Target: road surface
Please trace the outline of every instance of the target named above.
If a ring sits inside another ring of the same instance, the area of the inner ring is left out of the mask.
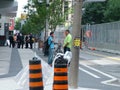
[[[120,57],[119,55],[111,54],[103,52],[94,51],[88,50],[84,51],[81,51],[80,53],[79,70],[79,86],[82,87],[95,89],[100,90],[120,90],[120,83],[118,82],[118,78],[120,78]]]

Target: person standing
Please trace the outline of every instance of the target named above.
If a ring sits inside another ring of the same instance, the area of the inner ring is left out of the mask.
[[[28,48],[29,38],[27,34],[25,37],[25,48]]]
[[[49,37],[48,40],[49,49],[48,62],[49,65],[52,66],[53,59],[54,49],[54,32],[51,32]]]
[[[14,41],[14,47],[16,47],[17,40],[17,36],[16,33],[13,37]]]
[[[72,43],[72,35],[71,35],[69,30],[65,30],[65,36],[66,36],[64,40],[64,46],[63,44],[64,49],[64,53],[66,53],[66,51],[71,51]]]
[[[30,49],[34,48],[33,47],[33,37],[31,33],[29,37]]]
[[[20,35],[21,39],[21,44],[23,50],[24,42],[24,35],[22,34]]]
[[[20,48],[21,42],[21,38],[20,33],[18,33],[17,40],[17,48]]]
[[[10,46],[14,47],[14,43],[13,45],[14,42],[13,37],[11,34],[9,37],[10,44],[9,47],[12,47]]]

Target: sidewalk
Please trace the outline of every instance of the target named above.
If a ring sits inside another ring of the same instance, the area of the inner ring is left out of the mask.
[[[9,71],[9,69],[10,63],[9,63],[11,58],[11,54],[12,50],[10,48],[4,47],[5,48],[1,47],[0,48],[0,76],[7,74]]]
[[[41,50],[37,50],[36,48],[36,51],[40,58],[41,56],[43,60],[44,58],[44,62],[45,60],[47,63],[48,58],[45,56],[44,55]],[[115,83],[113,84],[117,83],[117,85],[120,84],[120,80],[119,82],[120,78],[118,73],[114,73],[114,71],[112,75],[115,75],[116,76],[118,80],[116,80],[113,82],[108,82],[112,84]],[[75,90],[96,90],[97,89],[92,89],[88,88],[90,89],[86,88],[81,88]],[[74,90],[76,89],[70,89],[69,87],[69,90]],[[46,88],[48,87],[49,89],[50,84],[49,86],[46,86]],[[54,80],[50,80],[47,82],[52,81]],[[115,71],[115,67],[113,70]],[[112,68],[111,67],[111,69],[112,69]],[[112,73],[112,72],[111,71],[111,73]],[[46,90],[47,90],[47,89],[46,89]]]
[[[7,78],[0,78],[0,86],[1,84],[0,90],[29,90],[28,87],[25,89],[26,88],[22,89],[23,88],[22,86],[26,85],[24,86],[28,85],[28,78],[26,78],[26,74],[28,77],[28,68],[25,69],[25,68],[28,64],[30,59],[31,60],[34,56],[35,54],[33,50],[29,49],[18,49],[19,54],[23,67],[23,69],[21,71],[24,69],[25,71],[20,74],[19,73],[15,76]],[[51,73],[50,77],[48,74],[49,77],[46,82],[46,85],[44,87],[45,89],[43,90],[52,90],[53,75]],[[39,57],[39,59],[43,59],[41,60],[46,64],[45,67],[47,67],[47,63],[44,62],[47,62],[47,57],[44,57],[44,56],[41,50],[36,49],[36,51]],[[83,88],[81,87],[77,89],[68,89],[71,90],[96,90],[98,89]],[[1,58],[5,58],[5,57],[0,55]],[[2,49],[3,49],[7,47],[0,47]],[[21,84],[20,80],[21,78],[22,82]],[[8,48],[10,51],[11,49]],[[16,66],[15,68],[17,68]]]
[[[1,87],[0,85],[0,90],[15,90],[18,86],[14,80],[12,76],[11,78],[11,75],[15,74],[12,72],[10,66],[11,68],[11,64],[12,60],[11,61],[12,55],[12,49],[8,47],[0,47],[0,68],[1,66],[0,71],[0,83]],[[15,66],[14,68],[16,68]],[[8,74],[9,72],[9,76]]]

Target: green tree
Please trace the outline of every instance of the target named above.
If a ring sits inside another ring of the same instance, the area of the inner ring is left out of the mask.
[[[18,17],[15,21],[15,29],[17,30],[21,30],[21,19],[19,18]]]
[[[46,19],[48,19],[49,24],[49,28],[54,31],[57,25],[63,24],[65,20],[64,19],[63,10],[62,12],[63,6],[62,7],[63,3],[63,0],[50,0],[49,8],[48,6],[47,8],[48,4],[46,7],[46,0],[42,0],[43,2],[41,3],[37,1],[39,0],[28,0],[28,3],[25,7],[25,9],[27,13],[27,15],[29,19],[26,19],[31,21],[32,22],[28,22],[34,24],[34,28],[35,28],[40,31],[41,30],[45,29],[46,27]]]
[[[94,23],[96,24],[105,22],[104,19],[104,13],[106,9],[106,3],[108,2],[95,2],[93,3],[89,3],[84,6],[85,10],[84,12],[83,10],[82,24],[91,23],[89,24]]]
[[[49,16],[48,14],[49,20],[49,25],[50,27],[49,28],[54,31],[55,31],[55,30],[57,26],[57,25],[61,25],[64,24],[65,20],[64,18],[65,16],[63,13],[63,2],[65,1],[61,0],[54,0],[50,3],[52,4],[49,6]],[[67,12],[67,11],[66,10],[66,12]]]
[[[28,0],[28,4],[24,7],[26,14],[27,12],[27,17],[26,22],[22,29],[22,32],[27,33],[38,33],[42,30],[43,30],[44,27],[45,29],[45,20],[46,16],[45,18],[46,13],[45,15],[46,11],[44,11],[44,8],[47,7],[43,4],[41,4],[37,1],[39,0]]]
[[[108,0],[107,7],[107,9],[105,13],[104,12],[106,22],[119,21],[120,19],[120,0]]]

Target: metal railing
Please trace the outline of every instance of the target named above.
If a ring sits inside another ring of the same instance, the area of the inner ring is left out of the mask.
[[[87,38],[87,39],[89,46],[99,48],[107,49],[120,51],[120,21],[117,22],[107,23],[92,25],[90,25],[89,30],[91,30],[92,34],[93,35],[89,38]],[[86,25],[85,27],[87,27]]]
[[[87,38],[89,37],[85,37],[85,39],[87,43],[88,47],[93,47],[101,49],[106,49],[120,51],[120,21],[116,22],[108,23],[99,24],[91,25],[87,24],[89,25],[84,25],[82,29],[83,31],[80,33],[83,34],[82,36],[85,36],[86,31],[89,30],[90,30],[92,34],[91,37]],[[61,30],[55,31],[55,42],[61,42],[63,45],[64,38],[65,38],[64,34],[64,30],[62,28]],[[71,30],[73,29],[71,27],[70,30],[72,32]],[[83,37],[82,38],[81,40],[83,41]]]

